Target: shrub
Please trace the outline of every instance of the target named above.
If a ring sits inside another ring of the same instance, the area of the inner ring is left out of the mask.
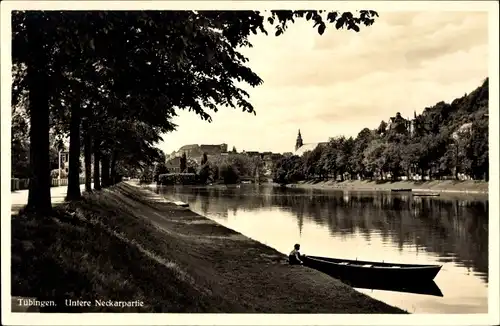
[[[57,169],[53,169],[50,174],[52,179],[57,179],[59,176],[59,170]],[[61,178],[66,178],[68,177],[68,173],[63,169],[61,169]]]
[[[230,165],[222,165],[220,169],[220,175],[224,181],[225,184],[234,184],[238,182],[239,178],[238,172],[234,166]]]
[[[198,173],[198,179],[199,183],[204,184],[206,184],[209,179],[210,175],[210,166],[207,164],[203,164],[205,165],[202,165]]]
[[[158,180],[158,184],[163,185],[191,185],[196,184],[197,179],[195,173],[170,173],[166,174],[163,174],[159,175]]]

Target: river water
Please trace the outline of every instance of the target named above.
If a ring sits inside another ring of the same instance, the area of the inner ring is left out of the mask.
[[[488,195],[451,195],[443,194],[439,197],[414,197],[409,193],[325,190],[293,188],[282,189],[268,185],[241,185],[241,187],[230,186],[184,187],[161,187],[156,190],[169,199],[180,200],[189,203],[190,209],[223,225],[287,254],[293,249],[293,244],[300,243],[302,252],[306,254],[339,258],[424,264],[440,264],[444,266],[434,280],[440,295],[423,294],[356,288],[360,292],[413,313],[488,313]]]

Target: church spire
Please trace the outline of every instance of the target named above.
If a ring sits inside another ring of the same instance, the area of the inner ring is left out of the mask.
[[[297,150],[301,147],[303,146],[303,142],[300,130],[299,128],[298,133],[297,139],[296,141],[295,150]]]

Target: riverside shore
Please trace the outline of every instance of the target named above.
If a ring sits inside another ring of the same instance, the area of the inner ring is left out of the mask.
[[[42,218],[21,213],[12,216],[12,295],[37,299],[41,301],[54,300],[55,304],[39,308],[43,312],[132,312],[293,313],[405,313],[404,311],[362,294],[342,282],[315,270],[305,267],[288,265],[283,254],[191,211],[168,201],[159,195],[130,183],[122,183],[101,191],[85,195],[82,200],[70,203],[59,203],[51,216]],[[63,303],[66,299],[87,301],[110,300],[125,302],[142,302],[138,306],[118,307],[111,305],[68,306]]]
[[[446,180],[424,181],[376,181],[352,180],[340,182],[331,180],[325,181],[303,181],[298,183],[286,185],[289,187],[295,187],[315,189],[330,189],[370,191],[390,191],[393,189],[412,189],[412,191],[450,193],[488,194],[488,182],[484,181],[473,181],[469,180],[465,181]]]

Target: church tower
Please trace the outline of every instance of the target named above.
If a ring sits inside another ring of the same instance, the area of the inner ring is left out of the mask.
[[[301,147],[303,146],[303,141],[301,135],[300,129],[299,129],[297,138],[295,148],[296,151]]]

